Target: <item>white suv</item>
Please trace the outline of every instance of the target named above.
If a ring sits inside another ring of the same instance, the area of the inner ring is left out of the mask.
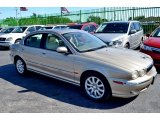
[[[140,22],[136,21],[115,21],[111,22],[106,22],[100,25],[98,29],[96,31],[95,36],[96,36],[105,42],[108,46],[115,47],[123,47],[128,48],[135,49],[140,46],[140,45],[143,40],[143,30],[141,25]]]
[[[20,26],[15,28],[11,33],[5,34],[0,35],[0,46],[6,47],[10,47],[11,44],[12,46],[12,44],[20,42],[21,39],[27,35],[27,34],[40,29],[43,25],[33,25],[29,26]]]

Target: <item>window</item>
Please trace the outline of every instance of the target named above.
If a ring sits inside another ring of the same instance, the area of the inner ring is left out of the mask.
[[[94,25],[90,25],[90,31],[93,32],[97,29],[96,28]]]
[[[57,36],[53,34],[48,34],[45,44],[45,49],[56,51],[57,48],[61,46],[65,46],[64,42]]]
[[[61,26],[57,26],[55,27],[53,28],[55,29],[61,29]]]
[[[84,27],[83,30],[86,31],[90,31],[89,26],[88,25]]]
[[[113,23],[115,22],[111,23],[105,23],[101,25],[97,32],[98,33],[127,33],[129,24],[128,22],[123,22],[125,23],[121,22],[120,23],[118,22]]]
[[[136,22],[134,23],[135,29],[136,31],[140,31],[140,27],[138,22]]]
[[[35,26],[36,30],[39,30],[41,27],[42,26]]]
[[[35,31],[35,28],[33,27],[29,27],[27,31],[31,32]]]
[[[37,34],[35,35],[29,36],[29,37],[25,39],[24,44],[27,46],[31,47],[40,48],[41,41],[42,37],[42,34]]]
[[[130,27],[130,31],[133,30],[135,30],[135,28],[133,24],[133,22]]]

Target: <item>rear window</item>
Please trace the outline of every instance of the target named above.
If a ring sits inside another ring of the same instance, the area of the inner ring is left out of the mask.
[[[72,25],[67,27],[70,29],[81,29],[82,27],[82,25]]]

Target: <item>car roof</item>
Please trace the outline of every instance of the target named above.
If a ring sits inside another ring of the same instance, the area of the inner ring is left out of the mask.
[[[83,33],[87,31],[85,31],[76,29],[61,29],[63,30],[55,29],[50,29],[46,30],[43,30],[35,31],[35,33],[40,33],[45,32],[43,33],[48,32],[55,32],[59,34],[63,34],[73,32],[79,32]]]
[[[112,21],[110,22],[105,22],[102,24],[107,23],[129,23],[138,22],[140,21]]]

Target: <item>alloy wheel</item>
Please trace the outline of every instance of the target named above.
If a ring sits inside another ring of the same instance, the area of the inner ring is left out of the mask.
[[[92,76],[90,77],[88,77],[85,82],[85,89],[88,95],[93,98],[96,99],[102,98],[105,92],[105,88],[103,83],[99,78]]]

